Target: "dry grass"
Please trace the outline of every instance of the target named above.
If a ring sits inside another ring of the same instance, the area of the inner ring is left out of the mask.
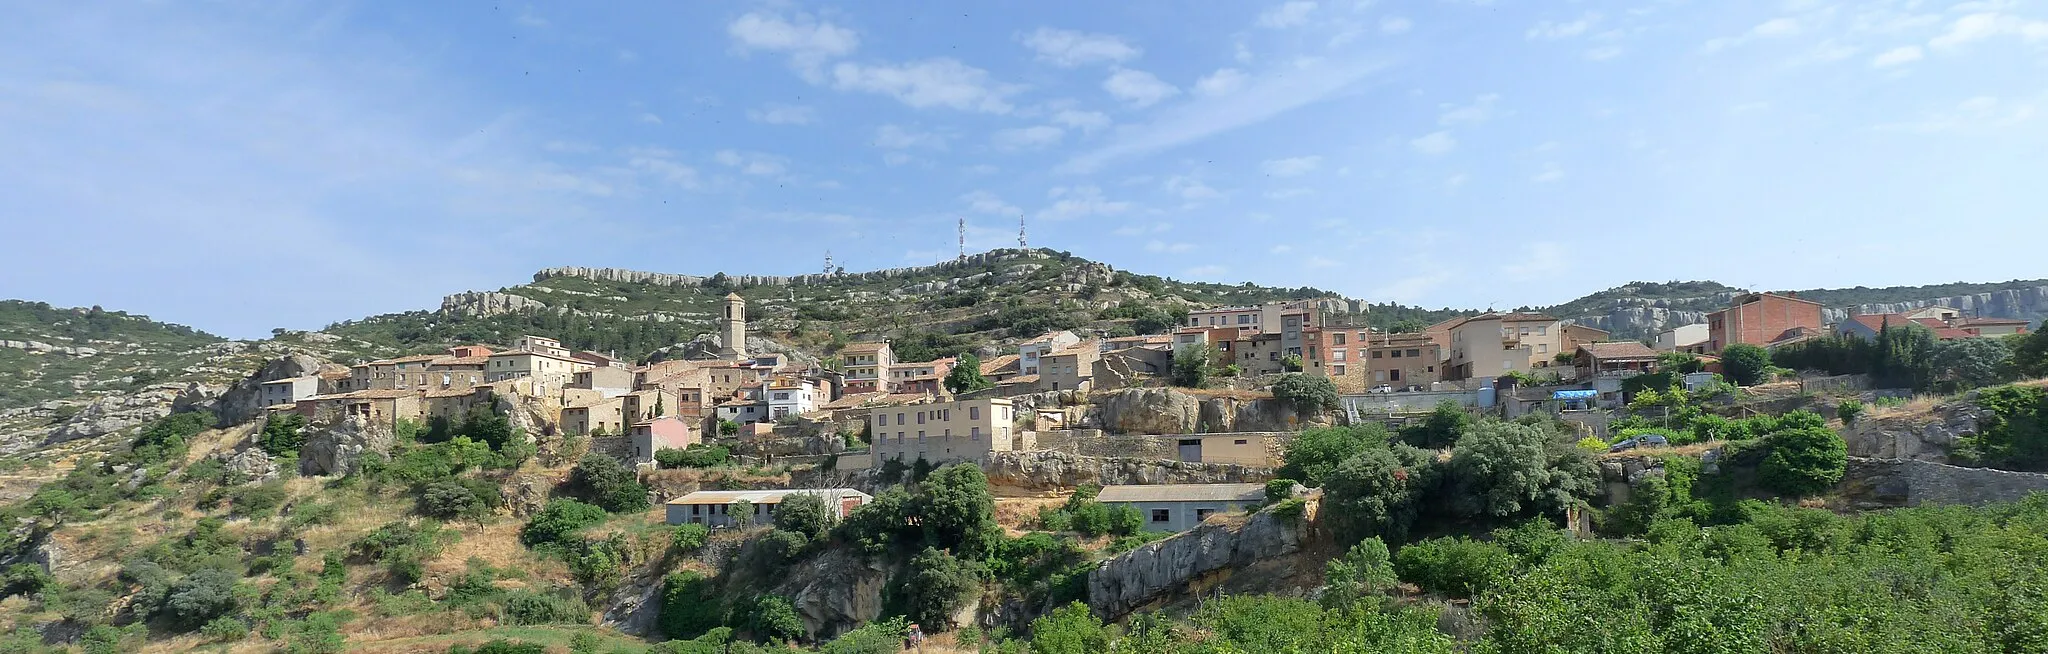
[[[996,498],[995,503],[995,520],[1015,536],[1027,530],[1036,522],[1039,511],[1043,508],[1050,507],[1057,508],[1067,501],[1065,496],[1053,497],[1007,498]]]
[[[1602,453],[1595,456],[1599,459],[1616,459],[1649,456],[1674,455],[1697,457],[1702,456],[1705,452],[1727,445],[1722,441],[1710,441],[1678,446],[1655,448],[1639,448],[1618,452]]]

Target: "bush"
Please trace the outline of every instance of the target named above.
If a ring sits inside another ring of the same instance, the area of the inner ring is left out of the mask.
[[[1739,386],[1752,386],[1765,381],[1766,371],[1772,364],[1771,355],[1761,347],[1745,344],[1734,344],[1724,349],[1721,356],[1725,372],[1733,382]]]
[[[1316,415],[1326,410],[1332,410],[1339,407],[1339,398],[1337,388],[1329,378],[1298,373],[1283,375],[1271,388],[1275,398],[1292,406],[1296,412],[1305,415]]]
[[[1293,479],[1282,478],[1270,480],[1265,484],[1265,502],[1273,503],[1294,497],[1294,487],[1300,483]]]
[[[590,614],[590,608],[580,599],[562,597],[557,595],[522,590],[508,593],[501,602],[501,613],[505,622],[514,625],[567,624],[587,624]]]
[[[952,617],[981,586],[976,566],[933,548],[927,548],[911,559],[905,578],[900,586],[906,615],[929,631],[936,632],[951,629]]]
[[[8,567],[3,575],[0,575],[0,599],[18,595],[30,596],[54,585],[56,580],[41,565],[33,563],[19,563]]]
[[[776,528],[800,534],[807,539],[817,539],[823,535],[831,528],[835,517],[822,497],[808,493],[793,493],[785,496],[772,512]]]
[[[610,512],[626,512],[642,510],[648,508],[647,489],[639,483],[636,473],[611,457],[596,453],[590,453],[583,456],[572,470],[570,478],[571,485],[581,490],[588,500]]]
[[[1423,498],[1434,492],[1437,484],[1438,468],[1431,453],[1409,446],[1372,448],[1346,460],[1330,474],[1324,485],[1325,496],[1322,515],[1329,517],[1341,542],[1353,542],[1376,535],[1395,541],[1404,539],[1419,517]]]
[[[355,542],[351,548],[356,555],[385,564],[393,576],[407,583],[417,582],[424,574],[424,562],[438,554],[443,543],[444,534],[436,524],[428,522],[416,526],[405,522],[394,522],[386,524]]]
[[[1400,579],[1415,584],[1425,590],[1460,598],[1473,598],[1513,571],[1517,557],[1502,547],[1461,537],[1426,540],[1403,547],[1395,554],[1394,567]]]
[[[902,643],[908,631],[908,624],[901,616],[888,619],[870,622],[843,634],[819,648],[820,654],[896,654],[902,650]]]
[[[1846,445],[1838,435],[1823,427],[1803,427],[1771,433],[1766,440],[1770,452],[1758,468],[1759,482],[1767,488],[1783,494],[1801,496],[1819,493],[1830,489],[1840,480],[1846,469]]]
[[[1458,440],[1448,464],[1452,485],[1451,506],[1460,516],[1502,518],[1538,513],[1559,514],[1583,498],[1592,496],[1598,489],[1599,473],[1587,453],[1573,446],[1550,448],[1550,435],[1526,425],[1494,421],[1481,422]]]
[[[749,630],[758,638],[771,642],[793,642],[805,636],[807,632],[802,621],[789,599],[774,595],[763,595],[754,600],[752,610],[748,612]]]
[[[1084,603],[1074,602],[1036,619],[1032,623],[1031,651],[1035,654],[1094,654],[1111,651],[1110,646],[1115,634],[1095,616]]]
[[[1178,348],[1173,357],[1170,370],[1170,377],[1173,385],[1188,388],[1201,388],[1207,385],[1213,366],[1213,353],[1210,347],[1204,344]]]
[[[664,580],[658,622],[663,633],[670,638],[677,639],[693,638],[720,626],[724,621],[724,608],[710,579],[691,571],[670,573]]]
[[[160,611],[170,624],[181,630],[197,628],[236,609],[238,603],[234,591],[237,574],[221,568],[205,568],[189,574],[170,586]]]
[[[1429,416],[1421,423],[1403,428],[1400,435],[1402,440],[1414,446],[1429,449],[1440,449],[1451,445],[1471,427],[1472,420],[1469,414],[1457,403],[1447,400],[1438,404]]]
[[[684,468],[706,468],[725,465],[730,458],[729,448],[722,446],[708,446],[700,443],[692,445],[685,449],[664,448],[656,452],[655,457],[658,466],[665,469]]]
[[[304,445],[304,438],[301,432],[305,424],[305,417],[295,412],[284,412],[270,414],[258,438],[258,444],[264,451],[276,457],[294,460],[298,457],[298,450]]]
[[[1368,449],[1384,446],[1388,440],[1387,432],[1377,424],[1347,427],[1327,427],[1307,429],[1298,434],[1288,445],[1283,458],[1285,464],[1275,473],[1281,477],[1298,480],[1310,487],[1323,487],[1325,477],[1345,461]]]
[[[673,535],[672,544],[677,551],[684,552],[693,552],[701,548],[707,543],[710,532],[709,528],[702,524],[690,523],[678,526]]]
[[[1853,399],[1845,399],[1837,406],[1837,416],[1846,425],[1853,424],[1857,418],[1864,412],[1865,406],[1861,401]]]
[[[282,481],[274,481],[260,485],[240,487],[230,492],[231,501],[234,511],[238,515],[255,518],[272,516],[290,496]]]
[[[1387,545],[1380,538],[1367,538],[1354,545],[1346,554],[1327,563],[1321,600],[1324,606],[1331,608],[1346,608],[1361,605],[1364,599],[1395,587],[1398,576],[1393,566]]]
[[[249,634],[250,628],[244,621],[228,616],[221,616],[210,621],[200,628],[200,633],[209,640],[219,642],[227,642],[241,640]]]
[[[571,499],[557,499],[547,503],[544,508],[523,526],[520,535],[521,542],[530,547],[551,543],[565,543],[571,540],[576,533],[585,528],[603,522],[608,515],[602,508]]]
[[[425,516],[443,519],[465,519],[479,521],[489,516],[502,502],[502,495],[497,486],[485,480],[466,478],[455,478],[430,482],[421,487],[418,496],[418,511]]]
[[[474,648],[459,644],[450,646],[447,654],[545,654],[548,650],[544,645],[504,639],[494,639]]]

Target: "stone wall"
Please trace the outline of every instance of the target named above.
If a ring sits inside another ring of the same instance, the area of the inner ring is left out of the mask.
[[[1178,440],[1184,437],[1257,439],[1265,445],[1267,459],[1276,462],[1280,460],[1288,443],[1292,442],[1295,432],[1266,431],[1254,432],[1229,432],[1177,435],[1109,434],[1099,429],[1037,431],[1036,449],[1057,451],[1080,456],[1169,460],[1178,460]]]
[[[1197,395],[1173,388],[1154,387],[1129,389],[1095,394],[1082,421],[1083,426],[1100,428],[1111,433],[1138,434],[1181,434],[1294,430],[1326,423],[1328,417],[1316,415],[1301,416],[1285,403],[1269,398],[1242,399],[1237,397]]]
[[[1273,468],[1226,464],[1189,463],[1167,460],[1078,456],[1061,452],[1039,450],[1024,452],[995,452],[983,466],[991,485],[1003,489],[1036,492],[1064,490],[1084,484],[1111,485],[1152,484],[1261,483],[1273,478]]]
[[[633,445],[629,436],[624,435],[590,436],[589,452],[601,454],[625,461],[633,456]]]
[[[1199,594],[1237,574],[1249,577],[1276,576],[1255,567],[1299,552],[1308,539],[1317,503],[1310,503],[1302,515],[1288,517],[1264,510],[1236,523],[1219,518],[1173,537],[1150,543],[1103,562],[1088,577],[1088,603],[1098,616],[1112,621],[1145,607],[1167,603],[1179,596]]]
[[[1921,460],[1851,457],[1838,492],[1857,508],[1874,508],[1936,504],[1978,505],[2015,501],[2035,492],[2048,492],[2048,474],[1953,466]]]

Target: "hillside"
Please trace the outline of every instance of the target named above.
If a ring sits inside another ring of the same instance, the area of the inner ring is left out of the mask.
[[[1106,332],[1158,332],[1171,327],[1191,307],[1254,304],[1271,300],[1324,298],[1337,313],[1355,314],[1372,325],[1391,326],[1403,320],[1430,322],[1458,313],[1392,305],[1371,305],[1311,287],[1282,288],[1190,282],[1133,273],[1057,251],[1005,249],[933,266],[783,277],[717,274],[701,276],[595,268],[553,268],[538,272],[531,284],[447,296],[439,310],[385,315],[331,325],[326,333],[404,349],[426,351],[461,342],[507,342],[522,332],[540,331],[558,336],[568,345],[637,359],[708,332],[717,306],[728,292],[747,298],[751,331],[821,355],[850,340],[890,338],[904,361],[926,360],[964,349],[988,348],[1053,329],[1088,328]]]
[[[1730,298],[1748,291],[1711,281],[1677,281],[1669,282],[1633,282],[1550,307],[1523,307],[1606,330],[1619,339],[1646,339],[1663,330],[1704,321],[1707,313],[1726,307]],[[1856,313],[1891,313],[1929,306],[1947,306],[1961,309],[1970,315],[2039,321],[2048,316],[2048,279],[1984,283],[1962,283],[1877,288],[1813,289],[1794,291],[1798,296],[1826,304],[1828,322],[1837,321]]]

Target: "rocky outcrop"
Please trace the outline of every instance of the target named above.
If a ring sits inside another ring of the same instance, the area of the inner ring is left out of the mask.
[[[1053,451],[993,452],[983,466],[991,485],[1000,488],[1033,491],[1047,491],[1071,488],[1084,484],[1111,485],[1151,484],[1254,483],[1273,478],[1272,468],[1216,463],[1200,463],[1147,459],[1088,457]]]
[[[909,277],[943,274],[958,270],[972,270],[1003,261],[1052,258],[1053,254],[1048,250],[999,249],[988,252],[970,255],[963,259],[927,266],[888,269],[855,273],[812,274],[795,276],[768,276],[746,275],[726,276],[727,283],[738,286],[796,286],[813,285],[836,281],[870,282]],[[702,276],[636,271],[612,268],[556,267],[537,272],[532,278],[537,282],[556,277],[575,277],[606,282],[619,282],[681,287],[700,287],[713,278]]]
[[[1316,504],[1310,503],[1302,515],[1285,516],[1271,510],[1256,513],[1238,525],[1215,520],[1173,537],[1150,543],[1100,564],[1088,577],[1088,605],[1106,621],[1119,619],[1135,610],[1171,599],[1174,595],[1194,589],[1218,576],[1252,568],[1257,564],[1297,553],[1308,538]]]
[[[1201,397],[1170,386],[1128,389],[1098,394],[1084,423],[1113,433],[1136,434],[1177,434],[1290,430],[1324,420],[1318,416],[1301,416],[1284,403],[1269,399],[1242,399],[1230,396]]]
[[[1948,463],[1950,449],[1959,438],[1976,435],[1980,421],[1991,416],[1989,412],[1966,399],[1937,405],[1926,413],[1907,413],[1863,417],[1843,432],[1850,456],[1886,459],[1906,459]]]
[[[1639,338],[1679,326],[1705,322],[1705,316],[1710,311],[1666,308],[1658,305],[1662,301],[1654,300],[1637,300],[1618,303],[1603,314],[1577,316],[1572,318],[1572,322],[1606,331],[1616,338]]]
[[[823,641],[881,617],[883,592],[891,571],[879,562],[859,555],[848,548],[833,548],[823,555],[810,559],[788,573],[774,590],[775,594],[790,598],[807,631],[817,640]]]
[[[1839,322],[1851,314],[1902,313],[1922,308],[1939,306],[1957,309],[1966,316],[2019,319],[2038,321],[2048,316],[2048,286],[2035,286],[2023,288],[2006,289],[1981,293],[1931,298],[1892,303],[1862,304],[1849,309],[1827,308],[1825,318],[1830,322]]]
[[[1855,508],[1862,509],[1939,504],[1978,505],[2017,501],[2031,493],[2048,491],[2048,474],[1953,466],[1921,460],[1850,457],[1843,479],[1836,491]]]
[[[109,434],[141,425],[169,415],[173,404],[184,389],[183,384],[160,384],[147,387],[140,392],[102,396],[94,399],[47,435],[42,444],[48,445]]]
[[[720,334],[704,333],[689,341],[658,349],[650,355],[649,360],[654,362],[679,359],[697,361],[718,359],[722,341]],[[745,340],[748,354],[756,356],[771,353],[782,354],[798,366],[807,366],[818,361],[816,357],[797,349],[750,333]]]
[[[471,291],[444,296],[441,307],[441,313],[482,317],[514,313],[521,313],[548,308],[545,303],[527,297],[494,291]]]
[[[320,359],[301,352],[294,352],[267,361],[254,372],[236,383],[220,395],[216,408],[220,426],[236,425],[256,418],[262,411],[261,384],[271,381],[318,374],[324,365]]]
[[[360,417],[351,416],[333,424],[305,427],[305,441],[300,450],[299,467],[302,476],[341,476],[359,470],[364,455],[369,454],[386,455],[394,445],[394,436],[386,427],[371,424]]]
[[[82,358],[91,357],[100,354],[98,350],[90,347],[70,346],[59,346],[32,340],[23,341],[19,340],[0,340],[0,348],[20,349],[35,354],[62,354]]]
[[[260,483],[276,479],[280,472],[276,460],[262,449],[250,447],[223,458],[226,470],[234,477],[242,479],[249,483]]]

